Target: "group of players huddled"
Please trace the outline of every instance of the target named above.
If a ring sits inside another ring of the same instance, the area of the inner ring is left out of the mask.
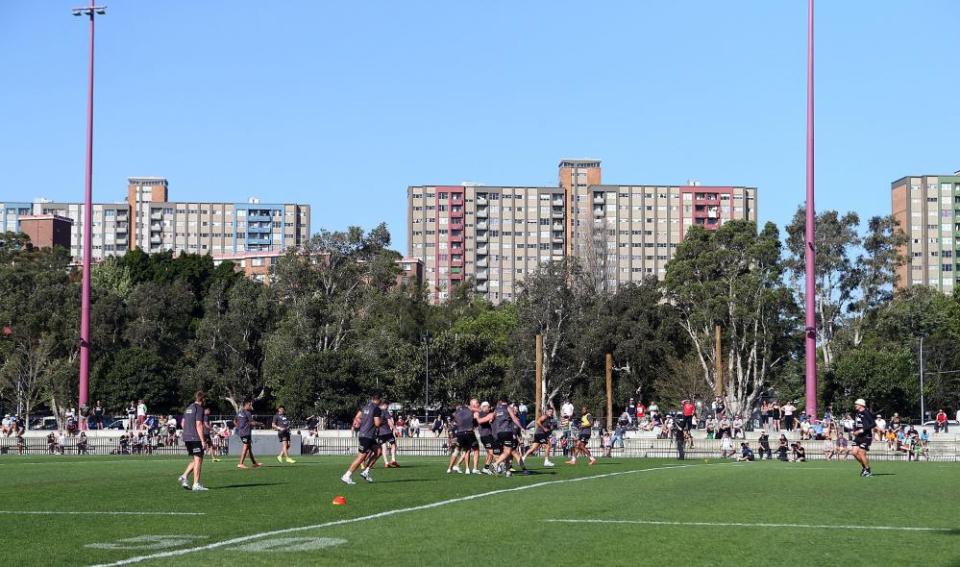
[[[533,442],[523,451],[523,427],[515,405],[501,397],[494,407],[475,398],[457,405],[451,417],[454,443],[446,473],[502,475],[510,477],[518,466],[520,474],[528,474],[526,460],[542,448],[544,452],[544,467],[554,467],[550,458],[552,447],[551,438],[558,425],[552,409],[546,409],[536,420]],[[393,426],[387,402],[375,393],[366,405],[357,412],[352,425],[358,432],[359,453],[341,479],[345,484],[356,484],[351,475],[359,469],[361,478],[373,483],[371,470],[382,455],[386,467],[396,467],[396,440],[393,435]],[[591,466],[597,462],[588,448],[594,419],[584,407],[578,422],[578,435],[567,464],[575,464],[578,456],[587,457]],[[479,465],[481,444],[485,452],[483,469]]]

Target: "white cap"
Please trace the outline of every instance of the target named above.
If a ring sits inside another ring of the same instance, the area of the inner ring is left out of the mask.
[[[864,399],[860,398],[858,398],[854,403],[855,406],[861,406],[866,407],[866,403]]]
[[[480,404],[481,409],[482,408],[489,408],[490,406],[489,402],[485,401]]]

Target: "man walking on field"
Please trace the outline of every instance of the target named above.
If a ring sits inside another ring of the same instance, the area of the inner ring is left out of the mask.
[[[870,410],[866,408],[865,400],[861,399],[855,400],[855,406],[856,412],[854,418],[854,446],[852,452],[857,461],[862,465],[861,477],[870,477],[872,474],[867,453],[871,444],[873,439],[872,432],[875,425],[875,420],[874,416]]]
[[[529,456],[537,451],[540,447],[544,447],[545,452],[544,463],[544,467],[552,467],[555,465],[549,460],[551,450],[550,439],[552,432],[556,426],[556,421],[554,420],[552,408],[547,408],[536,421],[536,426],[533,443],[526,452],[522,459],[524,463]]]
[[[253,419],[252,410],[253,404],[252,400],[248,399],[244,401],[240,411],[236,417],[236,428],[235,433],[240,437],[242,448],[239,462],[236,468],[245,469],[249,468],[245,464],[245,459],[249,455],[254,468],[258,468],[262,466],[255,458],[252,448],[252,426],[260,424]]]
[[[272,421],[272,428],[277,431],[279,441],[281,445],[281,451],[277,458],[278,462],[283,463],[284,461],[289,464],[294,464],[296,461],[290,458],[289,451],[291,436],[289,425],[289,420],[285,413],[285,407],[279,406],[275,415]]]
[[[195,400],[184,412],[182,424],[183,429],[182,436],[187,452],[191,456],[191,460],[183,474],[178,479],[185,490],[204,491],[209,490],[201,484],[201,471],[206,442],[204,440],[204,413],[203,404],[206,396],[203,391],[196,391]],[[187,479],[191,472],[193,476],[192,488]]]

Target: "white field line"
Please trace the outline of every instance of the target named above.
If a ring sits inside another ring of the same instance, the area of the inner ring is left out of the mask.
[[[175,512],[121,511],[28,511],[0,510],[0,515],[103,515],[126,516],[200,516],[207,514],[203,512]]]
[[[726,522],[693,522],[671,521],[641,520],[614,520],[592,519],[546,519],[545,522],[556,523],[583,524],[626,524],[697,527],[731,527],[776,528],[821,529],[877,530],[882,531],[944,532],[951,532],[953,528],[943,528],[900,526],[839,525],[825,524],[756,523]]]
[[[690,465],[666,466],[615,472],[569,479],[549,481],[496,490],[457,498],[449,499],[412,507],[391,510],[364,516],[309,525],[262,532],[234,538],[195,547],[161,552],[129,558],[111,563],[97,564],[92,567],[116,567],[151,560],[168,558],[225,547],[267,537],[356,523],[402,514],[427,510],[454,504],[507,493],[517,492],[540,487],[571,483],[604,478],[670,469],[675,469],[706,465]]]

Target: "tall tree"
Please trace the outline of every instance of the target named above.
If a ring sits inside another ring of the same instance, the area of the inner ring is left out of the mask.
[[[782,284],[783,267],[780,255],[781,247],[777,227],[768,222],[759,234],[754,223],[746,221],[730,221],[715,231],[692,227],[668,264],[664,284],[666,296],[679,312],[680,324],[689,337],[703,372],[703,379],[711,392],[716,386],[715,361],[722,354],[715,349],[715,325],[723,328],[726,369],[724,389],[728,407],[735,412],[748,411],[766,384],[772,368],[780,364],[789,353],[783,349],[791,343],[788,339],[796,324],[796,310],[790,293]]]
[[[858,233],[860,220],[856,213],[851,212],[841,215],[835,210],[827,210],[816,215],[815,260],[815,277],[816,283],[815,298],[817,317],[816,329],[819,348],[825,368],[829,369],[833,363],[835,352],[835,340],[849,308],[857,301],[856,292],[861,284],[862,273],[854,266],[853,254],[862,243]],[[792,221],[786,228],[787,236],[786,240],[788,255],[785,264],[789,271],[794,290],[800,304],[808,291],[801,285],[806,274],[805,208],[799,207]]]

